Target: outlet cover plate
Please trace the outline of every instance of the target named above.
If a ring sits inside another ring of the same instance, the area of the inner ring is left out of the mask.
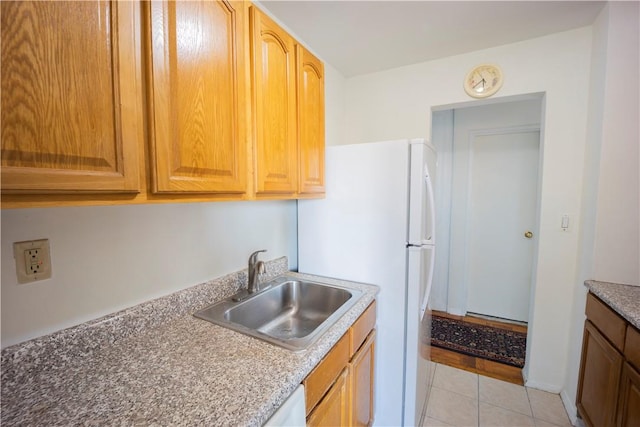
[[[18,283],[22,284],[50,278],[52,274],[50,255],[50,247],[48,239],[42,239],[33,241],[15,242],[13,245]]]

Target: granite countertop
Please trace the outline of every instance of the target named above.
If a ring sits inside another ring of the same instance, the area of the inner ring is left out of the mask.
[[[2,351],[2,425],[236,425],[261,426],[288,397],[374,299],[378,291],[377,286],[288,272],[286,257],[267,263],[267,275],[271,278],[283,273],[365,291],[361,299],[306,351],[296,353],[193,317],[192,313],[234,293],[246,283],[246,271],[235,273],[85,324],[7,348]]]
[[[628,285],[590,280],[586,280],[585,284],[591,292],[597,296],[611,307],[612,309],[638,329],[640,329],[640,286]]]

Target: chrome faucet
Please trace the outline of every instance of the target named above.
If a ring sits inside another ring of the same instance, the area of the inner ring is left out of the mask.
[[[259,291],[259,274],[265,272],[265,266],[263,261],[258,261],[259,253],[264,252],[268,252],[265,250],[260,250],[251,254],[249,258],[248,265],[248,283],[247,292],[251,294]]]

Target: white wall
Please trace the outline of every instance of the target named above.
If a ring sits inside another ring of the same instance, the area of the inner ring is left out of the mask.
[[[638,86],[640,41],[639,8],[637,3],[610,2],[603,10],[594,24],[593,49],[590,90],[588,136],[585,164],[583,202],[582,210],[583,224],[579,272],[574,288],[574,300],[569,354],[567,359],[568,373],[562,395],[566,406],[570,408],[570,414],[575,414],[575,407],[582,339],[587,289],[583,285],[583,280],[592,279],[638,285],[640,281],[638,270],[640,264],[638,244],[640,237],[638,229],[640,220],[638,195],[640,189],[638,144],[640,140],[638,126],[640,99],[640,90]]]
[[[493,62],[501,66],[505,76],[504,86],[494,98],[536,93],[545,93],[542,136],[544,146],[542,178],[538,267],[536,273],[536,291],[534,296],[528,359],[528,380],[530,385],[558,392],[564,385],[573,292],[573,286],[576,282],[584,153],[585,149],[592,28],[588,27],[522,42],[353,78],[347,80],[346,115],[346,142],[361,142],[409,137],[422,137],[431,135],[431,112],[434,107],[441,109],[449,105],[462,106],[472,100],[463,92],[462,81],[469,69],[478,63]],[[563,212],[571,215],[572,229],[568,232],[561,232],[560,219]]]
[[[611,2],[609,6],[609,18],[604,101],[602,121],[602,148],[600,154],[600,164],[594,254],[593,278],[597,280],[640,285],[640,258],[639,241],[640,233],[639,188],[640,178],[639,157],[640,129],[638,123],[640,116],[639,54],[640,50],[639,29],[640,4],[636,2]]]
[[[55,208],[8,210],[1,211],[1,338],[3,347],[83,322],[245,268],[250,252],[260,249],[269,250],[260,257],[266,260],[288,255],[291,269],[297,267],[296,201],[261,201],[257,202],[238,202]],[[51,279],[25,284],[17,284],[12,242],[45,238],[50,240],[53,275]]]
[[[346,79],[336,70],[327,63],[325,63],[325,141],[327,146],[344,144],[345,126],[345,103]]]
[[[593,277],[593,263],[597,201],[600,155],[602,139],[602,113],[604,105],[604,84],[606,77],[606,63],[608,12],[608,6],[606,6],[593,24],[593,37],[587,143],[587,148],[585,154],[585,161],[582,212],[583,226],[581,232],[580,259],[577,279],[574,285],[574,297],[572,312],[569,352],[567,358],[567,375],[561,396],[574,425],[577,413],[575,404],[576,400],[583,327],[585,317],[584,313],[587,290],[584,285],[583,281]]]

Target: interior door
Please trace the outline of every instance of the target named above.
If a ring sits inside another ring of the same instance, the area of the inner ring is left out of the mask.
[[[468,282],[467,311],[487,315],[526,322],[528,318],[534,242],[537,236],[535,230],[539,151],[539,130],[487,135],[475,135],[471,145],[471,155],[470,190],[467,217],[467,278]]]

